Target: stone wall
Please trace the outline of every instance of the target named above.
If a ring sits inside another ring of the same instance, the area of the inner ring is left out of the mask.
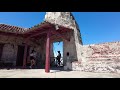
[[[66,53],[69,52],[70,54],[69,62],[70,60],[72,63],[72,69],[75,70],[89,71],[96,72],[115,72],[117,67],[118,69],[120,65],[119,60],[120,62],[120,42],[108,43],[101,44],[85,45],[82,44],[82,40],[80,31],[78,26],[73,16],[70,12],[47,12],[45,16],[45,21],[49,22],[55,25],[57,24],[58,25],[63,26],[69,28],[73,30],[73,32],[70,38],[70,42],[64,40],[63,43],[63,51],[64,57],[63,55],[64,65],[66,62],[67,58]],[[76,61],[78,62],[73,62]]]
[[[120,42],[110,42],[112,43],[96,44],[88,45],[84,45],[82,49],[82,62],[72,62],[72,70],[84,71],[91,72],[114,72],[114,73],[118,71],[119,69],[120,71]]]
[[[96,44],[88,45],[84,45],[82,49],[82,56],[85,57],[86,60],[95,60],[96,58],[103,59],[114,59],[115,58],[120,59],[120,42],[112,42],[110,43]]]
[[[1,59],[3,61],[6,63],[8,62],[12,62],[14,65],[15,66],[16,65],[17,53],[18,49],[18,45],[24,45],[24,39],[20,37],[12,37],[8,36],[0,35],[0,43],[3,43],[4,44],[3,51]],[[42,51],[44,51],[44,48],[41,47],[43,43],[42,43],[39,45],[38,45],[34,42],[30,40],[28,44],[29,44],[31,48],[29,49],[32,50],[34,48],[37,52],[37,59],[38,61],[37,62],[39,63],[41,59],[41,56],[43,56],[42,53],[43,55]],[[38,40],[38,43],[42,41]]]
[[[71,34],[70,41],[71,42],[69,42],[65,40],[63,42],[63,63],[65,66],[67,59],[67,52],[69,52],[70,58],[70,60],[71,62],[77,60],[77,55],[76,48],[74,40],[74,34]],[[73,33],[74,33],[74,32],[73,31]]]
[[[15,65],[16,65],[17,51],[18,48],[15,44],[15,46],[11,44],[5,44],[3,48],[3,51],[1,59],[3,61],[6,63],[7,62],[11,62]]]
[[[72,70],[77,71],[91,72],[97,72],[101,73],[105,72],[109,73],[107,72],[112,73],[116,73],[118,68],[119,70],[120,68],[120,61],[119,64],[114,62],[115,61],[95,61],[97,62],[93,61],[89,61],[85,63],[75,62],[72,63]]]
[[[21,45],[23,40],[23,38],[19,38],[19,39],[15,37],[12,37],[0,35],[0,43],[3,43],[4,44],[3,51],[2,55],[1,60],[5,62],[12,62],[15,66],[16,64],[17,50],[18,49],[17,45]]]
[[[72,29],[73,31],[72,35],[70,39],[70,42],[64,40],[63,43],[63,54],[64,54],[63,58],[64,56],[63,60],[64,62],[62,63],[66,64],[66,57],[67,59],[66,53],[69,52],[70,54],[70,58],[72,59],[69,59],[73,61],[77,60],[81,61],[82,60],[81,57],[81,49],[80,44],[82,47],[82,41],[80,31],[78,26],[72,14],[73,13],[67,12],[46,12],[45,18],[45,22],[46,21],[55,25],[58,25],[66,27]]]

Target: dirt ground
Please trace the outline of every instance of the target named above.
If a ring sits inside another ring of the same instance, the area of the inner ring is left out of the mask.
[[[45,73],[45,70],[43,69],[11,69],[9,70],[5,69],[1,69],[0,72],[0,78],[120,78],[120,74],[116,73],[97,73],[87,72],[71,71],[66,71],[54,70],[50,70],[50,73]]]

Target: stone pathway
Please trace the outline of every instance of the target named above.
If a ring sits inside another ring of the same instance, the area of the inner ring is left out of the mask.
[[[0,78],[120,78],[120,74],[116,73],[98,73],[86,72],[72,71],[65,71],[55,70],[51,70],[50,73],[45,73],[44,69],[23,69],[25,70],[21,69],[14,69],[8,70],[2,69],[4,70],[0,70]]]

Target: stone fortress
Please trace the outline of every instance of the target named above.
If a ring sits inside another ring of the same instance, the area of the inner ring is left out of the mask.
[[[56,39],[51,43],[50,54],[51,57],[55,57],[53,55],[53,48],[52,43],[58,41],[63,41],[63,59],[64,69],[76,70],[80,71],[95,72],[117,72],[120,68],[120,42],[112,42],[100,44],[83,45],[80,31],[79,27],[72,13],[68,12],[46,12],[43,25],[46,22],[56,26],[57,27],[64,27],[72,30],[69,30],[71,31],[61,34],[64,36],[70,39],[70,41],[60,38]],[[0,24],[0,52],[0,57],[1,61],[8,62],[13,62],[14,66],[15,66],[21,62],[17,62],[18,57],[19,59],[18,51],[20,47],[17,47],[21,45],[24,46],[24,38],[22,37],[14,37],[8,36],[5,34],[1,34],[5,32],[7,33],[13,31],[11,32],[23,33],[28,31],[29,30],[34,30],[34,28],[39,27],[40,27],[41,24],[38,25],[28,29],[8,25],[4,24]],[[45,63],[45,47],[46,41],[45,37],[40,37],[38,40],[34,39],[32,39],[29,41],[30,47],[31,45],[30,50],[32,50],[32,48],[35,48],[38,53],[38,66],[46,64]],[[67,61],[67,53],[69,53],[69,58]],[[22,64],[23,63],[19,64],[22,65]],[[52,37],[55,38],[57,37]],[[21,53],[23,52],[22,50]]]
[[[53,23],[67,27],[73,29],[74,33],[73,37],[71,37],[71,41],[66,44],[64,44],[64,54],[62,55],[66,55],[66,51],[70,52],[70,60],[72,63],[71,69],[74,70],[86,71],[99,72],[116,72],[116,68],[117,69],[119,68],[120,56],[120,42],[114,42],[99,44],[83,45],[82,42],[81,34],[77,23],[73,16],[70,12],[52,12],[47,14],[45,19],[50,22]],[[63,56],[65,61],[66,58]]]

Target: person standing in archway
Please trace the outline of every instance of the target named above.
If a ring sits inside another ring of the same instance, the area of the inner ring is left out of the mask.
[[[58,51],[58,55],[56,59],[57,59],[58,63],[59,67],[60,65],[61,60],[60,62],[61,59],[61,55],[60,51]]]

